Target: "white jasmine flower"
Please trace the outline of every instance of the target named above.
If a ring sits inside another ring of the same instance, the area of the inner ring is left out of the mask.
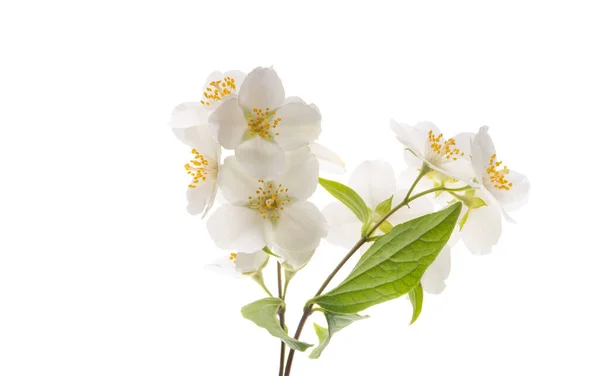
[[[209,121],[219,142],[224,148],[234,150],[240,164],[256,179],[272,180],[282,174],[286,167],[285,152],[302,147],[317,139],[321,131],[321,116],[316,106],[307,104],[297,98],[286,100],[283,86],[275,70],[271,68],[257,68],[247,75],[239,90],[238,96],[225,99],[210,116]]]
[[[224,74],[217,72],[212,73],[208,78],[204,88],[203,99],[199,102],[182,103],[174,109],[169,123],[178,139],[183,142],[191,148],[192,156],[191,160],[185,164],[185,169],[192,179],[187,189],[188,213],[193,214],[202,214],[203,218],[213,205],[217,190],[217,178],[220,160],[221,148],[212,137],[208,123],[208,117],[217,104],[226,97],[235,96],[238,84],[242,83],[245,76],[241,71],[229,71]]]
[[[407,157],[406,159],[408,166],[419,168],[424,161],[428,166],[448,177],[466,182],[472,181],[472,170],[469,159],[470,149],[470,139],[472,134],[466,133],[459,134],[453,138],[445,139],[436,126],[430,122],[422,122],[413,127],[405,124],[398,123],[392,119],[391,122],[391,128],[396,134],[398,140],[415,156],[420,160],[417,166],[414,165],[415,158]]]
[[[380,161],[363,161],[352,174],[348,186],[355,190],[363,199],[370,209],[374,210],[377,205],[394,195],[392,207],[398,205],[405,197],[407,192],[403,190],[397,190],[394,170],[389,163]],[[326,240],[334,244],[350,249],[360,238],[362,223],[346,206],[339,202],[333,202],[324,208],[323,213],[329,225],[329,229]],[[450,271],[450,247],[445,247],[440,253],[434,262],[427,270],[421,280],[424,290],[430,293],[440,293],[445,287],[445,283]],[[428,198],[424,196],[397,210],[388,220],[393,226],[432,212],[434,208]],[[367,244],[361,248],[362,253],[371,245]],[[381,235],[382,231],[378,230],[374,235]]]
[[[230,203],[219,208],[209,219],[207,223],[208,230],[216,245],[225,249],[235,249],[245,252],[250,252],[268,246],[276,254],[293,267],[300,267],[305,264],[327,232],[327,225],[323,216],[316,206],[306,200],[312,195],[316,188],[318,180],[318,162],[307,146],[287,153],[287,167],[281,176],[273,180],[256,179],[247,173],[236,156],[226,158],[219,175],[219,184],[226,200]]]
[[[514,210],[526,202],[530,186],[529,182],[526,176],[503,165],[503,162],[498,160],[496,151],[492,140],[488,133],[488,126],[480,128],[479,132],[474,137],[472,141],[472,164],[476,181],[475,185],[479,188],[476,192],[477,197],[485,201],[486,205],[470,211],[462,229],[462,239],[468,249],[477,254],[486,254],[491,252],[493,245],[497,244],[502,230],[502,223],[501,219],[503,212],[508,221],[512,221],[506,212]]]
[[[210,131],[208,125],[204,124],[187,128],[174,128],[173,130],[177,138],[192,148],[192,158],[184,166],[191,180],[187,190],[188,212],[193,215],[202,214],[203,218],[213,205],[217,190],[217,179],[219,167],[221,148],[210,136]],[[177,112],[180,110],[180,106],[174,110]]]

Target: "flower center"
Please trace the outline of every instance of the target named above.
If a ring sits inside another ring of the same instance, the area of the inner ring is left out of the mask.
[[[229,259],[235,266],[237,259],[237,253],[230,253]]]
[[[464,156],[464,152],[462,152],[456,145],[456,141],[452,138],[445,140],[443,138],[443,134],[435,135],[431,129],[428,133],[428,138],[429,144],[432,154],[432,159],[439,162],[443,162],[453,160],[457,160],[459,156]]]
[[[216,172],[217,168],[216,163],[211,163],[211,161],[207,159],[195,149],[192,149],[193,158],[189,162],[184,165],[188,175],[191,175],[193,179],[192,183],[187,186],[190,188],[196,188],[198,183],[201,181],[206,181],[207,177]]]
[[[282,119],[279,117],[275,118],[276,111],[269,108],[264,109],[253,108],[252,112],[247,114],[247,122],[249,129],[249,133],[251,137],[257,135],[265,139],[272,139],[274,134],[276,137],[280,133],[275,131],[278,124]]]
[[[501,190],[510,190],[514,184],[505,178],[505,175],[509,174],[510,170],[505,166],[498,170],[497,168],[501,166],[503,162],[496,159],[496,154],[493,154],[490,158],[489,165],[486,169],[488,176],[489,180],[494,187]]]
[[[249,202],[248,207],[258,211],[261,215],[263,219],[268,219],[274,220],[280,218],[280,214],[279,212],[284,210],[285,205],[291,202],[291,200],[288,194],[288,189],[283,187],[280,183],[277,187],[271,182],[264,183],[264,180],[257,180],[261,185],[256,191],[256,196],[248,196]]]
[[[221,101],[225,97],[233,93],[235,93],[236,89],[235,79],[231,77],[224,77],[224,79],[210,82],[203,94],[205,98],[199,102],[208,107],[217,103]]]

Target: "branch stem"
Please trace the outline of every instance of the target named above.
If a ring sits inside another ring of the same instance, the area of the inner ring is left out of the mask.
[[[363,245],[371,239],[371,236],[377,229],[383,223],[398,210],[413,201],[421,197],[434,192],[443,191],[453,192],[462,191],[470,188],[470,186],[455,188],[437,187],[418,193],[411,197],[411,194],[423,176],[424,176],[432,169],[428,166],[424,162],[419,174],[407,193],[403,201],[393,208],[374,225],[369,230],[366,234],[362,236],[354,246],[329,275],[318,290],[313,299],[321,295],[330,282],[345,264],[356,252]],[[301,318],[294,336],[294,338],[298,340],[309,317],[313,311],[313,304],[307,304],[304,308],[304,312]],[[292,366],[295,352],[293,349],[289,350],[284,376],[290,376]]]

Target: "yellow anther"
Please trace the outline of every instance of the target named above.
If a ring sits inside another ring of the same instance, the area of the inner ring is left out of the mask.
[[[206,181],[209,170],[210,169],[209,162],[206,158],[195,149],[192,149],[193,158],[189,162],[184,165],[184,167],[187,172],[187,174],[192,176],[192,183],[188,185],[188,188],[196,188],[198,183],[201,181]]]
[[[237,253],[230,253],[229,260],[233,262],[233,264],[236,264],[237,258]]]
[[[433,130],[429,130],[428,135],[429,146],[431,150],[434,154],[434,158],[441,160],[457,160],[457,155],[464,156],[464,152],[460,152],[462,151],[456,146],[456,142],[453,138],[443,141],[443,134],[435,135]]]
[[[503,167],[503,168],[499,170],[496,168],[502,165],[502,161],[496,161],[496,154],[493,154],[490,158],[489,165],[486,169],[487,175],[490,182],[495,188],[508,191],[513,187],[513,183],[509,181],[505,178],[505,175],[508,175],[510,171],[507,167]]]
[[[211,81],[208,86],[204,91],[203,95],[206,100],[202,100],[201,103],[206,106],[210,106],[219,102],[229,95],[235,93],[236,87],[235,83],[235,79],[231,77],[225,77],[223,80]]]
[[[249,200],[248,207],[252,209],[257,210],[263,219],[277,220],[280,216],[277,212],[283,210],[286,203],[290,203],[291,200],[287,193],[287,189],[280,184],[276,188],[272,182],[264,182],[264,180],[258,180],[259,186],[256,191],[256,196],[249,196]]]

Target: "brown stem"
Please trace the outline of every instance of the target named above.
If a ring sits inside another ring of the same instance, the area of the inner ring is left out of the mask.
[[[278,376],[283,376],[284,372],[285,356],[286,347],[285,343],[281,340],[280,353],[280,363]],[[282,283],[282,276],[281,265],[278,261],[277,266],[278,293],[278,297],[283,300]],[[285,308],[282,307],[278,312],[280,325],[283,330],[285,330]]]

